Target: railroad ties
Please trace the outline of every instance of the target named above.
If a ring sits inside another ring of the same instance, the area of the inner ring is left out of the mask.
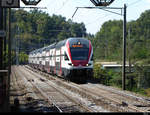
[[[148,98],[143,97],[130,92],[124,91],[108,86],[104,86],[100,84],[84,83],[86,84],[78,84],[61,79],[57,77],[52,76],[46,73],[41,72],[32,68],[28,66],[14,66],[12,67],[13,73],[12,71],[11,88],[11,104],[13,105],[15,99],[15,102],[22,106],[21,111],[48,112],[71,112],[69,113],[76,112],[145,112],[143,113],[148,112],[150,111],[150,99]]]

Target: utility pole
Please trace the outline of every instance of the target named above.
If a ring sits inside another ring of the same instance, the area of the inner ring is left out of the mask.
[[[6,21],[7,13],[7,9],[5,8],[3,8],[3,28],[6,33]],[[6,57],[7,59],[6,54],[6,43],[7,45],[6,40],[6,35],[4,38],[4,51],[3,49],[4,53],[4,68],[6,71]]]
[[[0,70],[4,69],[3,68],[3,38],[4,37],[0,36]],[[3,29],[3,9],[4,8],[0,7],[0,31],[4,30]]]
[[[72,16],[72,20],[74,16],[79,8],[95,9],[100,9],[108,12],[123,16],[123,49],[122,48],[123,53],[122,56],[123,54],[122,59],[122,90],[126,90],[126,86],[125,88],[126,84],[126,38],[127,34],[126,29],[126,11],[127,7],[125,3],[123,8],[121,7],[105,7],[103,6],[111,4],[114,0],[105,0],[105,3],[103,0],[103,2],[100,0],[91,0],[92,3],[96,6],[101,6],[99,7],[77,7],[77,8]],[[117,9],[121,10],[121,13],[113,12],[115,11],[109,11],[112,9]],[[122,10],[124,10],[124,11],[123,15],[122,14]],[[102,6],[104,7],[101,7]]]
[[[11,37],[11,8],[8,8],[8,85],[7,83],[8,89],[8,94],[7,101],[9,109],[8,107],[9,110],[10,106],[9,108],[10,97],[9,99],[10,95],[10,83],[11,69],[11,40],[12,42]]]
[[[4,96],[3,83],[3,78],[4,80],[3,74],[4,73],[0,72],[0,105],[3,104],[4,104]],[[0,36],[0,70],[3,70],[3,37]],[[3,17],[2,19],[3,15],[3,10],[1,6],[0,9],[0,30],[4,29],[3,28]],[[0,112],[5,108],[2,108],[4,107],[0,108]]]
[[[8,8],[8,62],[9,68],[8,66],[9,74],[10,76],[11,70],[11,8]]]
[[[124,12],[123,17],[124,15],[123,28],[123,60],[122,73],[122,89],[125,90],[126,90],[125,83],[126,85],[126,35],[127,37],[126,32],[126,4],[124,4]]]

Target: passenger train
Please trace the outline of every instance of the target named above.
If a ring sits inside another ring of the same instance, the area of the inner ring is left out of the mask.
[[[91,77],[92,77],[93,73],[93,50],[92,45],[90,41],[84,38],[80,38],[76,37],[78,38],[69,38],[65,40],[53,44],[46,47],[41,48],[33,51],[29,53],[29,65],[32,67],[51,74],[63,77],[63,78],[71,80],[76,81],[84,82]]]

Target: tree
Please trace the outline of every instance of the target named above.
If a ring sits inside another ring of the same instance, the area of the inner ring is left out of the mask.
[[[66,39],[69,37],[81,37],[86,35],[86,29],[84,23],[79,23],[73,22],[70,20],[66,21],[66,18],[61,16],[62,15],[54,15],[50,16],[46,13],[36,9],[32,10],[31,10],[28,12],[22,9],[18,9],[20,10],[12,10],[12,32],[12,38],[17,39],[19,39],[19,46],[18,46],[21,50],[23,52],[27,54],[28,55],[30,51],[49,45],[57,41],[64,40],[62,39]],[[13,43],[13,47],[15,51],[15,44],[16,44],[14,39]]]

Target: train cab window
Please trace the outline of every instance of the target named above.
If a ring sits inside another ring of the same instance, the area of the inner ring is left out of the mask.
[[[69,60],[69,59],[67,55],[65,51],[64,60]]]
[[[72,60],[87,60],[88,58],[89,49],[87,48],[71,48],[71,52]]]

